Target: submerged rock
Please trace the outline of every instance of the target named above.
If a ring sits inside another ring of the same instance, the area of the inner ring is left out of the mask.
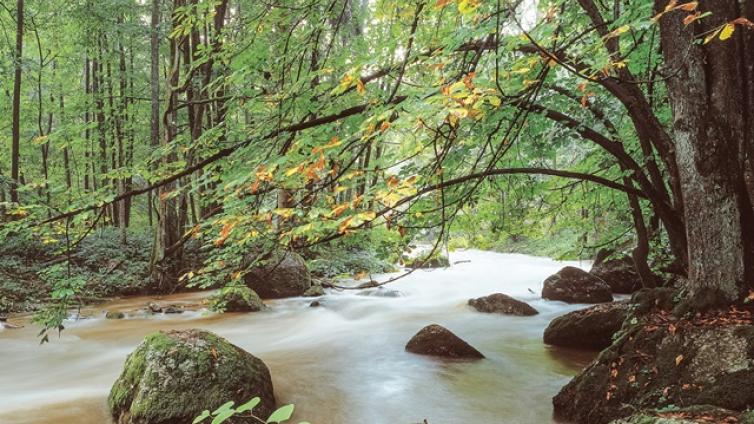
[[[305,291],[302,295],[304,297],[315,297],[324,296],[325,292],[323,287],[318,285],[314,285]]]
[[[381,286],[376,289],[362,291],[356,294],[362,296],[372,297],[395,298],[401,297],[404,295],[400,291],[396,290],[388,290],[383,288],[385,287]]]
[[[599,278],[580,269],[575,267],[567,266],[549,277],[545,280],[542,292],[542,298],[550,300],[557,300],[572,303],[598,303],[609,302],[613,300],[610,288],[606,283]]]
[[[601,350],[611,345],[613,341],[613,335],[619,331],[628,314],[629,305],[625,303],[608,303],[594,306],[584,309],[568,313],[554,319],[544,331],[544,343],[552,345],[572,348]]]
[[[317,300],[313,300],[309,305],[311,307],[319,307],[321,306],[321,302]]]
[[[221,291],[209,299],[209,308],[214,311],[235,312],[256,312],[265,309],[266,307],[261,298],[252,290],[245,286],[229,286],[219,290]]]
[[[125,317],[125,313],[117,311],[110,311],[106,312],[105,317],[107,319],[124,319]]]
[[[437,324],[433,324],[425,327],[410,339],[405,348],[409,352],[418,354],[452,358],[462,358],[479,359],[484,358],[484,355],[449,330]]]
[[[751,408],[754,403],[754,392],[751,388],[754,381],[754,326],[749,313],[746,324],[742,318],[716,318],[703,316],[690,321],[675,321],[666,314],[651,314],[644,322],[631,328],[558,393],[553,399],[556,415],[576,423],[603,424],[632,415],[637,411],[667,408],[677,405],[708,405],[740,412]]]
[[[119,424],[168,424],[189,423],[204,410],[216,408],[231,400],[241,404],[256,396],[262,399],[254,412],[261,416],[266,416],[275,409],[275,401],[269,370],[261,360],[212,333],[199,330],[173,331],[151,333],[127,358],[124,370],[113,386],[108,398],[108,404],[115,422]]]
[[[265,265],[252,268],[244,277],[247,286],[253,290],[263,299],[270,299],[300,296],[312,286],[312,280],[303,258],[298,254],[291,252],[286,252],[274,255],[266,261]]]
[[[153,302],[149,302],[151,303],[148,303],[146,308],[148,312],[155,313],[161,313],[163,312],[163,308],[158,304]]]
[[[630,294],[640,289],[642,286],[641,278],[636,270],[632,259],[626,256],[622,258],[603,261],[594,265],[590,271],[591,274],[601,279],[610,286],[612,292],[622,294]]]
[[[167,305],[162,311],[166,314],[180,314],[184,312],[185,311],[182,305]]]
[[[495,313],[520,316],[530,316],[538,314],[538,311],[526,303],[515,299],[502,293],[496,293],[488,296],[468,300],[468,304],[480,312],[489,313]]]

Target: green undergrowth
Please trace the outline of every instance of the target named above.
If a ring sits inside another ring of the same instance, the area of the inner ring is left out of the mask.
[[[74,296],[81,301],[92,301],[103,297],[143,293],[149,286],[149,266],[152,238],[147,232],[130,233],[126,246],[120,244],[118,231],[114,229],[96,230],[71,249],[70,255],[66,253],[64,240],[42,242],[38,239],[15,236],[6,238],[0,245],[0,312],[25,312],[37,310],[42,305],[63,296],[68,289],[78,289]]]

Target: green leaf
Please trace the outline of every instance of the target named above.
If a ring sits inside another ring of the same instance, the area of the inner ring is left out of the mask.
[[[231,410],[231,409],[235,402],[233,401],[229,401],[217,409],[211,414],[216,415],[217,415],[226,411]]]
[[[231,409],[230,410],[226,410],[221,412],[221,413],[216,415],[211,424],[220,424],[224,422],[229,418],[234,415],[236,411]]]
[[[237,413],[240,413],[253,410],[261,401],[260,397],[255,397],[246,403],[238,407],[236,410]]]
[[[290,404],[281,407],[274,412],[269,417],[266,422],[268,423],[280,423],[286,421],[290,419],[293,413],[294,409],[294,405]]]
[[[210,417],[210,411],[208,410],[204,410],[202,413],[193,420],[192,424],[197,424],[203,421],[207,418]]]

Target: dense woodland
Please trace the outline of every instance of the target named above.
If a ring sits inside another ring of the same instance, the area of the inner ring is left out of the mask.
[[[754,2],[749,0],[656,1],[397,0],[4,0],[0,5],[0,86],[0,213],[4,278],[17,280],[20,262],[46,301],[38,319],[45,328],[59,328],[68,308],[95,295],[174,292],[188,288],[233,285],[277,251],[298,252],[325,275],[366,274],[390,269],[413,243],[430,243],[429,257],[456,248],[496,249],[568,258],[587,258],[629,255],[644,288],[675,287],[673,309],[678,316],[747,305],[754,293]],[[137,276],[129,287],[88,293],[93,277],[108,284],[113,274]],[[10,289],[0,297],[7,309],[23,301]]]

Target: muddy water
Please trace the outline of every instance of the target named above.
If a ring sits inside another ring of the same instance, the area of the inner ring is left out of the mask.
[[[156,299],[160,304],[181,303],[196,310],[177,315],[147,315],[137,311],[155,298],[142,297],[113,301],[84,311],[90,318],[70,322],[60,338],[52,337],[50,343],[39,347],[35,328],[22,318],[10,320],[27,326],[19,330],[0,330],[0,424],[95,424],[110,423],[105,402],[110,387],[120,372],[125,358],[146,334],[161,329],[196,327],[211,330],[264,360],[271,370],[278,401],[297,405],[297,417],[318,424],[375,424],[418,423],[425,419],[431,424],[482,423],[539,424],[553,422],[550,398],[593,356],[588,353],[559,350],[541,344],[542,331],[551,319],[580,306],[540,300],[536,294],[541,290],[541,280],[565,265],[548,259],[475,251],[451,253],[451,261],[468,261],[443,270],[419,271],[379,292],[398,291],[399,297],[369,296],[355,292],[329,292],[318,308],[309,308],[310,299],[298,298],[269,302],[270,311],[250,314],[212,314],[200,308],[206,293],[183,294]],[[474,362],[450,362],[405,353],[404,344],[416,331],[430,323],[443,324],[484,353],[488,359]],[[533,317],[509,317],[476,313],[465,305],[468,298],[501,291],[527,301],[541,313]],[[105,310],[127,311],[127,320],[104,320]]]

